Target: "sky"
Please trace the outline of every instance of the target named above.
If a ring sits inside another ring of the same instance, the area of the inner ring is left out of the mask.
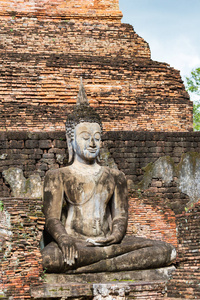
[[[166,62],[172,67],[181,71],[181,76],[185,83],[185,76],[190,76],[190,72],[194,69],[200,66],[200,0],[119,0],[120,9],[123,14],[122,22],[131,24],[136,32],[138,34],[148,42],[151,50],[152,59],[161,62]]]

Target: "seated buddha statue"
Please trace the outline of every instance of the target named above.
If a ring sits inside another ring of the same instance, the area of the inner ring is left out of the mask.
[[[172,245],[162,241],[152,240],[135,236],[126,236],[126,232],[128,216],[128,207],[127,184],[125,176],[121,171],[102,166],[98,162],[101,141],[102,127],[100,116],[89,105],[83,85],[81,83],[77,103],[73,113],[69,115],[66,124],[66,131],[69,154],[69,166],[47,172],[44,183],[44,196],[43,211],[45,215],[45,230],[50,238],[42,250],[43,267],[49,272],[60,273],[111,272],[156,268],[170,265],[176,257],[176,251]]]

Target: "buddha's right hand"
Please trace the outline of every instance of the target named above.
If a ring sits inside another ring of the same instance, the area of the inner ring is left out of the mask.
[[[74,241],[71,237],[63,237],[59,242],[59,246],[63,254],[64,261],[67,265],[71,266],[75,264],[75,261],[78,257],[78,251],[76,245]]]

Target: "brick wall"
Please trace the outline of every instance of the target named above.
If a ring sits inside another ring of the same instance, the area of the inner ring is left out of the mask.
[[[34,16],[48,18],[48,17],[55,18],[85,19],[92,18],[100,19],[101,21],[106,20],[106,21],[121,20],[122,14],[119,10],[119,0],[70,0],[66,1],[60,0],[51,0],[47,1],[43,0],[39,1],[39,0],[28,2],[24,0],[18,1],[20,0],[15,1],[13,0],[9,1],[1,0],[0,5],[1,15],[8,15],[27,16],[32,17]]]
[[[189,213],[183,212],[189,199],[182,193],[177,194],[177,187],[166,186],[158,195],[158,190],[151,189],[155,183],[154,178],[148,190],[143,192],[137,188],[130,189],[129,202],[129,213],[128,234],[134,234],[151,238],[164,240],[178,246],[178,270],[172,282],[168,287],[168,292],[170,296],[198,295],[198,284],[199,252],[198,237],[199,211],[198,204]],[[199,151],[200,136],[199,132],[191,133],[172,133],[126,132],[106,132],[103,138],[103,143],[110,153],[118,167],[123,170],[127,177],[137,183],[142,179],[143,172],[142,168],[164,155],[170,155],[176,163],[180,162],[182,153],[190,151]],[[65,132],[42,132],[38,133],[22,132],[1,132],[0,137],[0,172],[12,166],[21,167],[26,177],[36,172],[43,178],[48,169],[61,167],[67,164],[67,152],[65,138]],[[35,250],[34,255],[39,243],[40,231],[32,236],[33,227],[43,225],[42,216],[39,212],[42,204],[39,200],[11,200],[3,198],[4,206],[11,216],[11,222],[16,229],[13,242],[16,243],[11,254],[7,253],[9,259],[3,262],[4,285],[7,284],[12,293],[18,293],[19,289],[29,297],[29,282],[37,284],[41,274],[41,265],[33,263],[33,256],[25,253],[28,263],[32,264],[34,269],[27,269],[25,261],[22,257],[18,266],[13,266],[15,253],[17,257],[24,242],[25,248],[31,244]],[[10,188],[1,176],[1,197],[9,197],[10,193]],[[179,204],[179,208],[172,206],[177,200]],[[27,241],[23,233],[31,234]],[[14,284],[14,278],[17,278],[18,285]],[[26,225],[20,227],[21,222]],[[6,224],[0,224],[1,228]]]
[[[141,190],[140,183],[144,177],[145,169],[150,163],[154,163],[157,159],[164,156],[168,156],[173,160],[176,166],[180,162],[183,154],[189,152],[195,152],[199,153],[200,145],[200,132],[195,132],[191,133],[187,132],[170,132],[166,133],[136,132],[109,132],[104,134],[104,146],[107,148],[118,167],[121,170],[126,174],[127,179],[132,181],[131,187],[135,190],[136,194],[141,193],[149,199],[152,197],[152,202],[156,204],[161,204],[170,208],[177,214],[181,213],[185,208],[189,201],[189,197],[178,189],[176,175],[171,182],[167,184],[157,177],[151,179],[149,186],[145,190]]]
[[[140,193],[152,199],[152,203],[161,203],[175,211],[175,213],[181,213],[184,209],[189,200],[188,196],[180,192],[177,186],[175,178],[171,183],[166,184],[157,178],[152,178],[151,184],[144,191],[140,191],[141,188],[138,185],[143,178],[144,174],[144,169],[148,164],[156,161],[159,157],[166,156],[170,156],[173,160],[175,164],[179,163],[183,153],[190,152],[199,152],[200,142],[200,132],[188,133],[176,133],[171,132],[165,133],[137,132],[106,132],[103,137],[103,145],[108,151],[120,170],[124,172],[127,178],[131,183],[130,187],[135,190],[136,196]],[[65,137],[65,132],[39,132],[33,133],[32,132],[0,132],[0,172],[12,166],[21,168],[26,178],[36,172],[43,178],[47,170],[54,168],[64,167],[67,163],[67,149]],[[1,174],[0,179],[0,196],[5,197],[10,196],[10,188],[4,181]],[[157,195],[158,200],[154,199]]]
[[[39,248],[39,242],[41,237],[44,224],[44,218],[41,210],[42,204],[41,200],[31,199],[13,199],[5,198],[7,199],[0,199],[4,206],[0,213],[0,220],[2,220],[6,214],[9,223],[7,227],[5,226],[6,222],[0,224],[0,268],[0,291],[6,297],[2,299],[30,299],[30,287],[42,283],[44,278],[44,274],[41,262],[41,254]],[[7,235],[1,230],[7,228],[13,235]]]
[[[64,130],[64,122],[76,100],[79,86],[80,76],[82,76],[90,104],[97,109],[102,118],[104,129],[108,131],[131,130],[164,131],[192,131],[192,106],[180,76],[180,72],[163,63],[152,61],[148,43],[136,34],[132,26],[115,21],[109,22],[102,22],[93,19],[83,20],[75,20],[67,17],[59,18],[19,17],[14,13],[7,16],[0,14],[0,114],[0,130],[19,130],[44,131]],[[12,0],[9,7],[15,10]],[[14,2],[20,5],[25,4],[20,2]],[[117,5],[113,0],[113,6]],[[31,2],[26,2],[27,6]]]
[[[0,291],[4,291],[5,300],[11,295],[14,299],[30,299],[30,288],[36,285],[42,284],[45,277],[41,264],[41,255],[39,249],[39,243],[44,223],[44,219],[41,211],[42,201],[34,199],[0,198],[4,205],[3,209],[0,213],[1,216],[0,229],[7,229],[12,231],[12,236],[1,236],[0,242],[1,246],[0,258],[1,262],[0,268],[1,272]],[[191,210],[180,215],[176,216],[177,229],[174,228],[175,220],[174,215],[166,211],[162,214],[157,206],[157,215],[153,214],[149,204],[145,203],[149,199],[133,198],[129,200],[134,202],[135,226],[139,223],[144,224],[151,223],[151,230],[154,230],[150,235],[148,231],[142,233],[138,231],[138,235],[147,237],[160,239],[172,242],[174,232],[177,230],[178,234],[178,253],[177,270],[167,287],[168,297],[195,299],[199,299],[200,296],[199,283],[200,276],[199,271],[200,262],[199,249],[199,215],[200,210],[199,203]],[[151,290],[145,292],[144,300],[151,296]],[[5,211],[9,216],[9,222],[4,219]],[[145,210],[141,210],[142,202],[146,207],[146,211],[147,215],[145,215]],[[176,246],[177,241],[175,237],[172,243]],[[157,290],[152,294],[157,296]],[[165,227],[163,221],[165,217]],[[172,233],[170,239],[170,229]],[[158,298],[155,296],[153,300]]]
[[[44,219],[41,210],[42,204],[41,200],[32,199],[0,198],[4,205],[3,209],[0,213],[0,230],[5,229],[12,231],[12,236],[1,235],[0,242],[1,247],[0,256],[1,263],[0,268],[1,273],[0,288],[0,295],[2,290],[6,299],[12,296],[15,299],[30,299],[30,288],[42,284],[45,278],[45,272],[43,272],[41,262],[41,255],[39,249],[39,243],[44,224]],[[137,234],[145,237],[170,241],[177,247],[178,253],[177,270],[172,279],[167,285],[167,291],[169,299],[173,297],[178,298],[199,299],[200,295],[199,282],[200,277],[199,270],[200,263],[199,248],[199,222],[200,210],[199,203],[191,210],[175,217],[169,210],[162,213],[159,208],[153,209],[149,204],[148,199],[136,198],[129,198],[133,203],[135,217],[134,222],[135,227],[139,222],[141,225],[150,224],[152,232],[144,231],[138,231]],[[158,295],[161,297],[163,291],[166,287],[162,285],[162,292],[159,290],[161,286],[156,287],[152,285],[152,289],[146,290],[144,294],[138,294],[138,300],[143,295],[144,299],[150,299],[150,295],[154,299],[158,299]],[[5,212],[7,215],[7,221],[4,220]],[[178,241],[174,234],[177,230]],[[142,203],[146,208],[141,209]],[[177,229],[175,227],[175,220],[177,225]]]
[[[0,198],[0,202],[4,204],[3,210],[0,213],[0,232],[4,229],[9,229],[12,234],[11,236],[0,234],[0,245],[1,249],[0,254],[0,269],[1,273],[0,284],[0,296],[2,290],[6,300],[10,297],[14,297],[11,299],[31,299],[30,291],[34,286],[38,286],[45,281],[45,272],[43,272],[41,261],[41,256],[39,248],[39,243],[44,224],[44,219],[41,211],[42,205],[42,201],[38,199]],[[133,207],[135,215],[135,225],[141,222],[141,225],[144,229],[144,224],[146,219],[146,228],[150,223],[151,232],[139,231],[137,235],[171,242],[177,247],[176,233],[175,220],[174,215],[166,218],[169,212],[162,213],[151,208],[151,220],[148,219],[148,212],[150,212],[150,205],[142,206],[141,199],[135,198],[129,198],[134,203]],[[130,299],[135,296],[138,299],[157,299],[162,296],[165,288],[165,282],[147,283],[147,286],[138,285],[130,295]],[[10,223],[8,225],[3,218],[6,213]],[[130,223],[128,234],[133,234],[131,223]],[[91,297],[87,297],[84,299],[91,299]],[[82,287],[75,286],[77,289]],[[154,217],[152,213],[154,210]],[[160,229],[158,227],[160,223]]]
[[[153,162],[160,157],[165,156],[169,156],[173,159],[175,163],[179,163],[183,153],[193,151],[199,152],[200,146],[200,132],[134,132],[128,131],[126,132],[106,132],[103,137],[104,146],[107,147],[112,157],[113,157],[119,168],[121,170],[131,179],[135,182],[139,182],[142,178],[141,169],[151,162]]]
[[[141,197],[134,197],[130,195],[129,198],[129,219],[127,233],[131,235],[135,235],[148,238],[155,240],[162,240],[172,244],[177,248],[178,242],[177,243],[176,221],[175,214],[170,208],[163,206],[162,202],[155,205],[155,201],[151,199],[140,196]]]
[[[2,172],[10,167],[17,167],[23,170],[25,178],[27,178],[34,173],[38,173],[43,180],[45,174],[49,169],[63,167],[67,162],[67,154],[66,147],[67,149],[65,134],[64,132],[37,133],[17,132],[1,133],[0,134],[0,170],[1,174],[0,179],[0,196],[5,197],[10,197],[10,188],[3,180],[2,176]]]
[[[193,299],[200,299],[200,284],[199,286],[200,278],[200,249],[199,245],[200,229],[199,225],[200,223],[200,202],[199,202],[190,210],[186,213],[182,214],[176,216],[177,223],[178,243],[178,257],[179,255],[178,264],[178,268],[172,279],[168,285],[168,295],[169,297]]]

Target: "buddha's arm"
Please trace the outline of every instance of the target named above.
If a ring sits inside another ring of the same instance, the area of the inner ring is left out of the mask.
[[[112,201],[111,209],[112,219],[113,220],[112,225],[112,234],[115,238],[115,242],[120,242],[123,238],[126,232],[128,219],[128,197],[127,182],[125,176],[122,172],[119,172],[119,173],[115,175],[115,189]]]
[[[122,172],[118,171],[114,171],[115,184],[115,188],[113,196],[111,205],[112,225],[112,231],[111,235],[107,238],[107,244],[112,244],[121,242],[126,232],[127,227],[128,215],[128,199],[127,184],[125,176]]]
[[[54,171],[50,171],[46,174],[44,184],[44,194],[43,211],[45,215],[45,227],[47,231],[53,238],[57,243],[62,251],[63,252],[64,260],[70,265],[75,263],[75,258],[77,257],[77,253],[75,245],[73,239],[68,236],[64,226],[60,220],[61,219],[61,215],[63,200],[63,187],[59,171],[55,169]]]

